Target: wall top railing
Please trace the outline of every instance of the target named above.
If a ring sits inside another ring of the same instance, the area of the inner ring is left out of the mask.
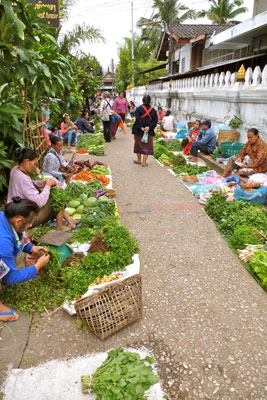
[[[245,81],[241,83],[236,80],[237,72],[230,73],[230,71],[218,73],[213,73],[205,75],[188,78],[183,78],[172,80],[171,85],[170,80],[162,82],[158,82],[152,83],[148,85],[148,90],[174,90],[201,89],[208,89],[212,87],[221,88],[235,88],[237,83],[243,86],[244,88],[250,86],[267,86],[267,66],[266,64],[262,71],[258,65],[254,69],[248,68],[245,75]],[[138,91],[139,88],[134,88],[135,92]],[[144,87],[139,87],[143,92]]]

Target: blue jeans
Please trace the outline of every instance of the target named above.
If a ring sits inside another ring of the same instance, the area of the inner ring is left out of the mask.
[[[68,144],[71,144],[71,142],[76,143],[77,141],[76,134],[76,130],[71,130],[69,131],[63,136],[64,140],[68,142]]]
[[[190,151],[190,155],[195,156],[193,157],[198,157],[198,150],[199,150],[205,154],[211,154],[212,152],[208,147],[207,145],[200,143],[196,141],[196,142],[193,143]]]

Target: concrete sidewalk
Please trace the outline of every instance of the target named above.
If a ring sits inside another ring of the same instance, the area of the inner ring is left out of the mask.
[[[266,334],[267,330],[266,294],[235,257],[191,193],[170,174],[150,157],[147,169],[133,163],[133,137],[129,133],[126,137],[119,132],[117,140],[107,145],[107,156],[102,158],[112,169],[114,187],[117,191],[117,201],[123,222],[139,242],[143,280],[143,319],[102,342],[92,335],[78,330],[74,325],[75,319],[60,311],[51,316],[34,314],[25,350],[19,367],[26,368],[54,358],[71,357],[108,349],[119,345],[138,346],[143,345],[154,352],[160,375],[166,391],[172,399],[251,400],[265,400],[267,396]],[[17,322],[12,325],[12,330],[16,330]]]

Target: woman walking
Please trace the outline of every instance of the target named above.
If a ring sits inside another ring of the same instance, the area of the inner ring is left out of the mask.
[[[147,166],[147,161],[148,155],[154,155],[153,146],[153,138],[155,134],[154,130],[158,122],[157,111],[150,105],[151,99],[149,95],[145,95],[143,99],[143,104],[137,108],[135,114],[136,120],[133,126],[132,133],[134,136],[135,143],[134,146],[134,151],[137,155],[137,160],[133,160],[135,164],[142,164],[143,168]],[[143,162],[141,159],[141,155],[143,155]]]
[[[125,116],[128,112],[127,101],[125,97],[124,99],[124,95],[123,92],[120,92],[119,95],[120,96],[116,98],[114,105],[114,111],[118,113],[121,118],[124,123],[125,121]]]
[[[103,98],[101,102],[100,111],[100,117],[103,123],[104,133],[104,137],[106,142],[111,142],[111,117],[113,113],[113,100],[110,99],[110,93],[108,92],[104,92],[103,94]]]

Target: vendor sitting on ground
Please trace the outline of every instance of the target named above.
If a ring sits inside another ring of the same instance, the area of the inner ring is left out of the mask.
[[[157,115],[158,117],[158,124],[159,122],[161,125],[163,118],[164,117],[166,116],[166,114],[163,110],[162,107],[158,107]]]
[[[198,162],[198,151],[200,151],[204,153],[205,154],[212,154],[214,151],[216,147],[216,136],[212,128],[211,127],[211,123],[209,120],[205,120],[201,122],[201,126],[202,134],[201,139],[199,139],[193,143],[190,152],[191,157],[192,155],[192,161],[194,162]]]
[[[11,171],[8,192],[8,203],[12,202],[12,198],[17,196],[23,199],[27,199],[35,202],[40,208],[38,215],[33,224],[33,228],[56,218],[57,224],[57,229],[65,231],[69,230],[75,227],[77,223],[65,211],[64,207],[59,211],[55,211],[51,208],[49,200],[51,186],[52,187],[56,186],[56,180],[52,179],[49,179],[45,181],[32,180],[29,174],[31,174],[36,169],[36,165],[38,161],[38,155],[34,150],[25,148],[26,149],[20,149],[15,153],[18,161],[18,166],[13,167]],[[63,226],[63,218],[67,221],[68,226]]]
[[[162,122],[162,127],[164,131],[173,131],[175,128],[175,118],[171,115],[171,111],[167,109],[166,116],[163,117]]]
[[[60,136],[55,136],[50,138],[51,143],[51,147],[47,154],[46,155],[43,162],[42,172],[44,173],[48,173],[50,174],[57,179],[63,178],[67,178],[67,174],[60,172],[60,169],[65,169],[68,164],[64,159],[62,155],[61,151],[63,147],[63,140]]]
[[[14,197],[12,202],[7,204],[5,208],[5,211],[0,213],[0,279],[3,279],[7,285],[12,285],[30,280],[36,278],[36,274],[40,269],[48,264],[50,257],[45,248],[40,246],[33,246],[29,241],[25,233],[24,232],[32,226],[33,222],[39,211],[39,208],[37,204],[29,200],[23,200],[18,197]],[[15,262],[15,258],[20,251],[40,257],[34,265],[21,269],[17,269]],[[14,321],[18,319],[18,314],[14,312],[14,310],[5,306],[0,302],[0,321]],[[41,254],[45,251],[44,255]]]
[[[63,140],[68,143],[68,147],[69,149],[71,145],[74,147],[77,141],[77,136],[76,132],[78,129],[76,125],[70,120],[70,118],[69,114],[65,113],[63,116],[63,121],[61,124],[61,129]]]
[[[84,131],[87,131],[89,133],[94,133],[94,129],[88,122],[88,120],[89,116],[88,111],[84,111],[81,116],[81,117],[77,119],[76,124],[77,127],[80,132],[84,133]]]
[[[248,130],[247,135],[248,140],[247,142],[241,151],[237,156],[232,156],[229,160],[227,164],[224,172],[222,177],[227,177],[232,171],[237,170],[240,176],[247,176],[251,175],[255,173],[267,173],[267,143],[259,137],[259,132],[256,128],[252,128]]]
[[[182,142],[183,152],[185,155],[189,154],[190,151],[193,143],[198,139],[200,131],[200,120],[196,120],[194,123],[193,127],[191,128],[190,129],[188,133],[188,137],[184,138]]]

